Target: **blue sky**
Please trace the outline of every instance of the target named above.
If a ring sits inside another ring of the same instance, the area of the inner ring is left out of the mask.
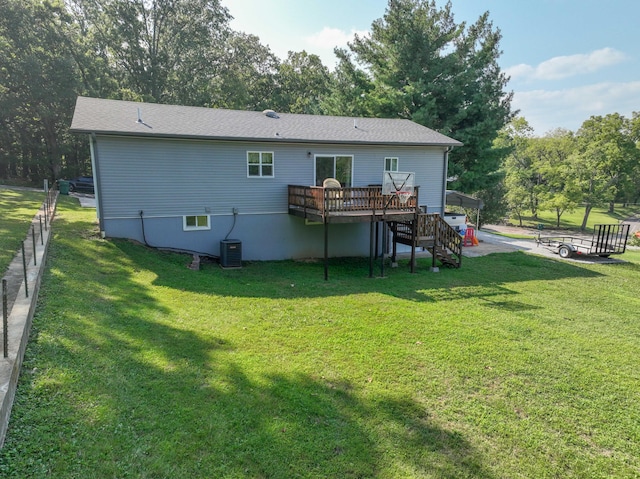
[[[519,110],[539,136],[559,127],[576,131],[591,115],[604,115],[616,112],[628,117],[640,109],[640,0],[473,0],[452,0],[452,9],[457,23],[473,23],[484,11],[489,11],[491,22],[502,31],[500,66],[511,78],[507,89],[514,92],[513,108]],[[387,0],[221,0],[234,18],[231,25],[234,29],[257,35],[279,58],[286,58],[288,51],[306,51],[320,56],[326,66],[334,67],[333,47],[345,45],[355,32],[366,33],[374,20],[383,16],[387,5]],[[437,6],[444,6],[446,0],[436,0]]]

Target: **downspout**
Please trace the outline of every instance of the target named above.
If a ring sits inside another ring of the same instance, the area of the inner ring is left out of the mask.
[[[441,215],[443,219],[445,214],[446,208],[446,192],[447,188],[448,168],[448,157],[449,153],[453,148],[453,146],[450,146],[445,149],[444,156],[444,170],[442,190],[442,202],[441,209]]]
[[[99,166],[99,160],[97,140],[95,132],[92,132],[90,138],[90,149],[91,153],[92,169],[94,177],[94,193],[96,201],[96,212],[99,224],[99,228],[101,237],[104,238],[105,234],[104,222],[102,212],[103,211],[102,204],[101,186]]]

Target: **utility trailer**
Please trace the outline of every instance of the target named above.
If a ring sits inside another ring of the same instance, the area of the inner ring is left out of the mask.
[[[592,238],[575,236],[548,236],[542,237],[539,235],[536,241],[539,245],[544,247],[564,258],[568,258],[575,255],[580,256],[598,256],[606,258],[612,255],[625,253],[630,224],[599,224],[594,226],[594,232]]]

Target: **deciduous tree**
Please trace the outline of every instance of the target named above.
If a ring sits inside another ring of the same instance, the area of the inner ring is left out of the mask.
[[[74,145],[67,135],[78,84],[75,63],[67,48],[66,39],[60,34],[69,20],[63,4],[55,1],[45,3],[35,0],[0,0],[0,57],[2,61],[0,69],[0,122],[2,133],[0,137],[0,169],[3,177],[19,177],[26,181],[39,181],[43,178],[56,179],[69,159],[74,156]]]
[[[322,102],[330,94],[332,83],[331,75],[327,67],[323,65],[321,60],[317,55],[309,54],[305,51],[299,52],[290,51],[286,60],[279,65],[276,80],[277,85],[273,100],[274,108],[284,112],[310,114],[322,114]]]
[[[569,161],[575,146],[574,134],[568,130],[559,129],[549,133],[543,137],[532,139],[530,146],[531,153],[536,159],[536,168],[541,179],[538,189],[539,206],[541,210],[551,210],[555,212],[556,218],[556,224],[559,228],[561,218],[564,212],[573,210],[579,205],[580,193],[576,179],[576,175]]]
[[[571,158],[576,172],[585,210],[581,229],[585,230],[589,215],[593,207],[609,204],[611,209],[617,193],[621,180],[632,172],[638,161],[638,149],[632,135],[632,123],[620,114],[616,113],[603,116],[593,116],[584,122],[577,133],[577,152]]]
[[[232,32],[223,47],[221,61],[226,67],[210,77],[208,86],[201,89],[203,95],[207,96],[208,100],[202,100],[201,105],[207,106],[245,110],[263,110],[269,108],[273,109],[272,100],[276,86],[276,77],[279,61],[267,47],[262,45],[257,36],[243,33]]]
[[[536,217],[538,203],[536,187],[539,182],[539,175],[535,167],[535,158],[531,154],[530,146],[533,140],[533,130],[524,118],[518,117],[502,129],[494,143],[494,147],[508,153],[504,160],[503,169],[504,173],[505,199],[510,210],[517,215],[521,227],[524,213],[528,210]]]
[[[197,104],[202,102],[202,89],[227,66],[224,62],[223,48],[231,32],[228,24],[231,18],[226,8],[222,6],[219,0],[68,0],[70,8],[86,36],[86,41],[95,56],[100,58],[105,69],[102,74],[115,80],[119,92],[111,95],[123,98],[134,97],[151,102]]]

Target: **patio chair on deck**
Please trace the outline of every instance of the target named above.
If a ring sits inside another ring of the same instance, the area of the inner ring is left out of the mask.
[[[333,178],[326,178],[323,182],[323,188],[336,188],[341,190],[327,192],[328,206],[329,210],[339,210],[343,202],[342,185],[337,179]]]

